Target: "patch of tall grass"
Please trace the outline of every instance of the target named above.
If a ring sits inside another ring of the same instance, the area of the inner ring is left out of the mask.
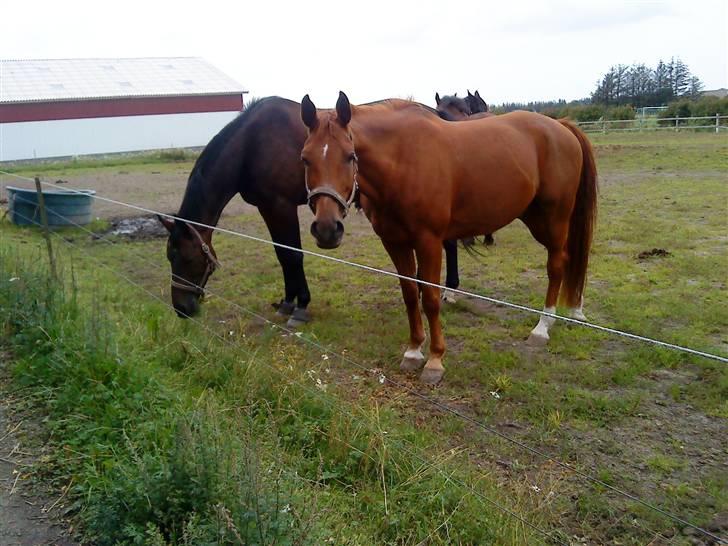
[[[494,480],[464,464],[468,456],[462,449],[432,449],[435,439],[405,422],[392,410],[382,411],[373,400],[359,405],[336,396],[333,384],[327,392],[316,363],[300,368],[310,357],[277,336],[268,336],[268,345],[226,343],[193,323],[176,320],[163,305],[147,302],[120,282],[84,264],[72,268],[67,260],[59,281],[52,282],[37,256],[30,256],[29,245],[5,245],[0,251],[0,324],[3,339],[14,355],[13,375],[16,385],[31,394],[34,406],[44,412],[54,446],[52,461],[44,461],[44,471],[73,480],[69,496],[82,524],[84,539],[98,545],[139,544],[416,544],[424,540],[432,544],[529,544],[533,532],[483,500],[484,495],[502,504],[518,503],[499,494]],[[512,508],[528,519],[541,517],[524,505]]]

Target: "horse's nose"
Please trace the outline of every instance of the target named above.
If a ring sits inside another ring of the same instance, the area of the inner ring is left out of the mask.
[[[313,221],[311,225],[311,234],[315,237],[318,247],[330,249],[338,247],[340,244],[344,234],[344,224],[339,220],[329,222]]]
[[[199,312],[199,303],[195,297],[188,297],[178,301],[174,301],[174,307],[175,311],[180,318],[187,318],[191,317],[195,315]]]

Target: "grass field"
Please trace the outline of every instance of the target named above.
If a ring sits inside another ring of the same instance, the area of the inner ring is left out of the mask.
[[[556,324],[548,348],[530,348],[523,343],[538,317],[465,298],[442,311],[447,345],[445,382],[436,389],[425,388],[397,368],[408,334],[397,280],[306,257],[314,321],[294,336],[273,328],[272,303],[282,295],[282,277],[270,246],[218,234],[214,242],[224,267],[214,275],[200,322],[180,322],[167,307],[169,275],[162,239],[106,243],[77,230],[58,231],[54,244],[61,255],[64,289],[48,291],[42,241],[37,231],[2,224],[0,298],[5,348],[13,356],[13,379],[5,388],[46,419],[57,453],[36,471],[66,483],[73,476],[72,507],[86,534],[99,544],[297,543],[374,544],[533,544],[543,537],[504,509],[549,532],[556,543],[627,544],[696,543],[686,527],[553,463],[559,460],[693,523],[727,535],[720,522],[728,513],[728,374],[727,365],[570,325]],[[593,323],[728,356],[728,137],[722,134],[593,134],[601,180],[600,209],[584,310]],[[540,309],[545,291],[545,253],[518,222],[496,233],[496,246],[482,249],[483,258],[461,257],[461,288]],[[104,163],[43,165],[43,176],[92,185],[95,177],[133,203],[158,208],[147,184],[152,171],[167,178],[158,202],[181,200],[189,158],[161,158]],[[348,218],[344,244],[331,255],[392,270],[392,266],[363,215]],[[269,238],[256,211],[238,205],[222,218],[225,227]],[[484,429],[425,402],[422,394],[488,426]],[[301,208],[304,248],[316,248],[308,232],[310,213]],[[113,208],[93,225],[96,230],[123,211]],[[507,440],[504,435],[549,455],[546,459]]]

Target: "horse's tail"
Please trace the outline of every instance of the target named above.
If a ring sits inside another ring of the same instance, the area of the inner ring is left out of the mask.
[[[597,171],[592,146],[583,131],[571,121],[564,119],[558,121],[573,133],[578,140],[582,149],[583,163],[574,208],[571,215],[567,243],[568,258],[562,288],[562,298],[569,307],[580,307],[585,284],[589,255],[597,213],[597,196],[598,192]]]

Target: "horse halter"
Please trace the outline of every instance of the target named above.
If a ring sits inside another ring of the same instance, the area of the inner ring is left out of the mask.
[[[307,194],[307,202],[311,210],[315,215],[315,210],[312,204],[312,198],[319,195],[326,195],[334,199],[343,209],[343,217],[346,217],[359,189],[357,178],[358,168],[358,159],[355,153],[353,157],[354,167],[353,185],[350,197],[345,200],[337,191],[330,187],[324,186],[311,190],[309,189],[307,179],[305,183]]]
[[[195,284],[173,273],[172,275],[171,286],[178,289],[192,293],[199,296],[204,296],[205,293],[204,288],[211,274],[221,265],[210,249],[209,245],[205,242],[200,234],[193,225],[186,223],[188,227],[197,238],[200,243],[202,251],[206,259],[206,268],[202,278],[199,284]],[[175,277],[179,278],[182,282],[175,281]]]

